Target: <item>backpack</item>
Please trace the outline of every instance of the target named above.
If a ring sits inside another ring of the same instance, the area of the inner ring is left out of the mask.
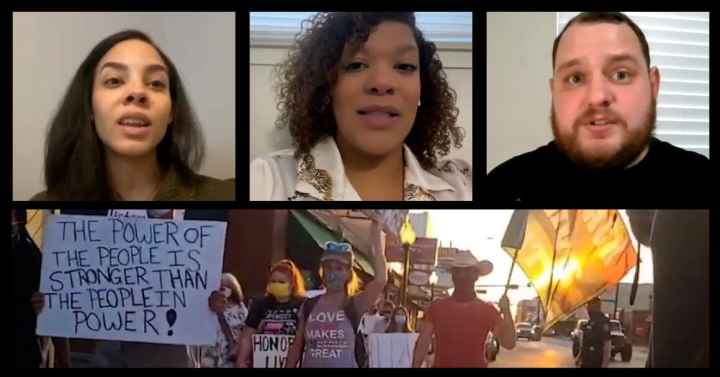
[[[355,342],[354,351],[357,364],[359,368],[367,368],[369,362],[366,350],[363,336],[359,334],[358,329],[360,322],[360,317],[358,312],[357,314],[354,304],[353,297],[350,297],[346,302],[343,309],[351,323],[355,336]],[[316,296],[306,300],[303,307],[303,314],[302,312],[303,320],[306,322],[314,307],[322,296]]]

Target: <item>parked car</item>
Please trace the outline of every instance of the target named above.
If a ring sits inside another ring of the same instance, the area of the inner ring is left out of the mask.
[[[495,335],[491,330],[487,336],[485,346],[486,353],[486,357],[488,361],[495,361],[498,353],[499,353],[500,349],[499,341]]]
[[[541,327],[536,325],[534,326],[527,322],[518,322],[516,325],[516,330],[517,338],[525,338],[529,340],[533,340],[536,341],[540,340],[541,336]]]
[[[610,320],[609,327],[610,325],[611,345],[611,359],[614,359],[616,354],[620,353],[623,362],[629,362],[632,357],[632,345],[631,341],[627,339],[623,331],[621,324],[618,320]],[[577,322],[576,328],[571,332],[572,346],[572,353],[575,358],[579,352],[582,346],[583,336],[583,332],[582,328],[587,321],[586,319],[582,319]]]
[[[611,352],[611,359],[614,359],[615,355],[619,353],[621,354],[621,358],[623,362],[629,362],[632,357],[632,342],[625,336],[622,325],[619,320],[610,320],[610,327],[612,347]]]

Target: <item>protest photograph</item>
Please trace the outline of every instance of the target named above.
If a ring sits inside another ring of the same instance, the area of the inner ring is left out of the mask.
[[[709,210],[566,209],[503,210],[263,209],[17,209],[12,209],[12,260],[16,342],[16,367],[35,368],[593,368],[709,367]],[[682,331],[672,324],[683,322]]]

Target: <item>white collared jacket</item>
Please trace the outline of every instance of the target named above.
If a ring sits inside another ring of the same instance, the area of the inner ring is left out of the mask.
[[[308,155],[301,161],[295,159],[293,149],[280,150],[252,160],[250,167],[250,201],[287,201],[310,200],[341,201],[358,201],[362,200],[346,176],[340,153],[333,137],[327,137],[315,145]],[[466,161],[459,159],[442,160],[435,169],[424,170],[408,146],[404,144],[405,172],[405,200],[454,201],[472,201],[472,174],[471,167]]]

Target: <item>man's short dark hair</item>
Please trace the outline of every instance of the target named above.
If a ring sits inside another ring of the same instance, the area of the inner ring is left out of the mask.
[[[639,40],[643,54],[649,69],[650,65],[649,47],[644,34],[637,24],[624,14],[619,12],[583,12],[571,19],[565,26],[558,36],[554,40],[552,56],[553,70],[555,69],[555,66],[557,50],[560,40],[567,29],[574,23],[583,24],[605,23],[620,24],[625,23],[631,28]]]

